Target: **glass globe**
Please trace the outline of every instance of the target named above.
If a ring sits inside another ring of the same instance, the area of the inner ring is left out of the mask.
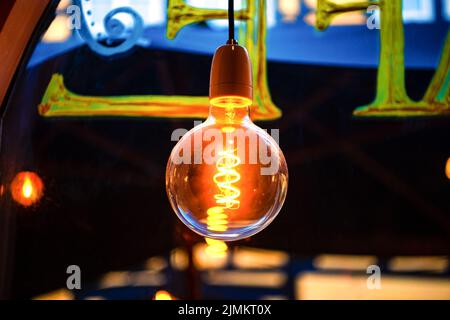
[[[221,100],[212,102],[208,119],[202,124],[197,126],[184,135],[174,148],[169,159],[166,172],[166,189],[173,209],[182,222],[195,232],[207,238],[229,241],[237,240],[254,235],[270,224],[278,214],[286,197],[288,182],[288,170],[283,154],[275,140],[265,131],[253,124],[249,116],[249,105],[251,101],[230,98]]]

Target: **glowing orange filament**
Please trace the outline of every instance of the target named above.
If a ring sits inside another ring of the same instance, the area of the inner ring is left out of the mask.
[[[232,185],[240,181],[240,175],[235,169],[241,162],[239,158],[234,154],[234,150],[228,150],[220,152],[216,167],[218,171],[212,179],[219,189],[220,193],[215,195],[214,197],[218,206],[213,207],[207,210],[208,215],[207,220],[208,229],[212,231],[227,231],[228,217],[225,210],[226,209],[234,210],[239,208],[240,202],[238,199],[241,193],[239,189]]]
[[[213,178],[214,183],[216,184],[220,192],[214,196],[217,206],[212,207],[207,210],[207,228],[212,231],[218,231],[216,232],[226,231],[228,227],[228,215],[226,210],[237,210],[240,206],[240,202],[238,199],[241,193],[239,189],[233,185],[241,179],[240,174],[236,171],[236,167],[242,162],[235,154],[233,149],[229,149],[219,153],[219,158],[216,165],[217,171]],[[226,244],[222,241],[206,238],[206,241],[208,245],[206,252],[215,256],[223,256],[226,252],[228,248]]]

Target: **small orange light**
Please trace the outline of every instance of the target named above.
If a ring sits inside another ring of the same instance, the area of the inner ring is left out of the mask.
[[[446,165],[446,170],[445,168],[447,178],[450,179],[450,158],[448,158]]]
[[[174,300],[174,299],[170,293],[166,291],[162,290],[158,291],[157,291],[155,295],[154,300]]]
[[[13,180],[11,184],[11,190],[12,198],[18,203],[26,207],[30,206],[38,202],[41,198],[43,194],[44,185],[40,177],[36,173],[30,172],[19,172]]]

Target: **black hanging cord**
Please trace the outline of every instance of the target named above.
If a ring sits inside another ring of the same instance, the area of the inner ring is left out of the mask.
[[[234,0],[229,0],[228,5],[228,11],[229,29],[229,39],[230,41],[234,41],[235,40],[234,37],[235,28],[234,23]]]

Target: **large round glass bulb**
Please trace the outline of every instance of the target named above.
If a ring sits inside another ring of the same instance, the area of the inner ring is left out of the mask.
[[[258,127],[250,120],[248,107],[251,102],[241,98],[229,97],[211,101],[210,114],[205,122],[195,127],[183,136],[174,148],[168,162],[166,174],[166,186],[169,199],[176,214],[190,229],[204,237],[227,241],[237,240],[254,235],[270,224],[280,211],[286,197],[288,182],[288,170],[283,154],[275,140],[265,131]]]

